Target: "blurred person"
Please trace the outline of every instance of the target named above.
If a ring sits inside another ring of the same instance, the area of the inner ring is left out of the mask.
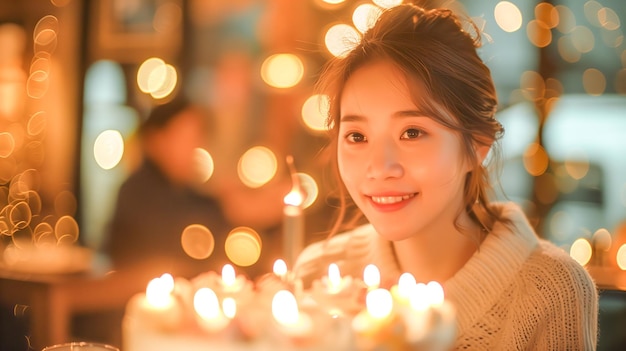
[[[209,130],[209,120],[206,111],[183,98],[176,98],[171,101],[154,107],[147,118],[140,126],[138,132],[139,146],[142,157],[140,165],[125,181],[119,189],[116,206],[108,229],[109,235],[105,250],[111,260],[112,268],[117,270],[140,266],[154,272],[156,276],[165,272],[190,278],[204,271],[221,268],[227,261],[224,251],[224,240],[231,227],[224,215],[218,200],[200,192],[195,159],[195,150],[205,145]],[[210,230],[214,239],[214,249],[207,259],[192,258],[185,252],[181,243],[181,235],[186,227],[193,224],[199,224]]]

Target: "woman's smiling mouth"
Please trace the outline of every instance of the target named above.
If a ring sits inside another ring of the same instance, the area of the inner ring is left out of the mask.
[[[414,193],[405,195],[387,196],[369,196],[374,203],[382,205],[388,205],[398,203],[409,199],[412,198],[417,195],[417,193]]]

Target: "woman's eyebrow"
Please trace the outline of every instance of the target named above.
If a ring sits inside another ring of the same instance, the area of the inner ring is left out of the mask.
[[[411,117],[417,117],[430,118],[425,113],[421,111],[416,109],[417,110],[403,110],[395,112],[391,117],[395,119]],[[364,121],[368,119],[364,116],[355,114],[347,114],[340,117],[340,122],[355,122]]]
[[[340,121],[341,122],[347,122],[364,121],[367,119],[363,116],[361,115],[349,114],[347,115],[341,116]]]

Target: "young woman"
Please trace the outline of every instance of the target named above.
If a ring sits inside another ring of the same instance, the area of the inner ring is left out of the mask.
[[[458,323],[455,349],[516,350],[595,350],[597,337],[597,290],[586,270],[565,252],[537,236],[521,209],[513,203],[495,203],[490,201],[489,175],[485,167],[488,151],[491,162],[498,155],[496,145],[504,130],[495,117],[497,99],[490,71],[477,55],[478,39],[466,32],[459,18],[447,9],[427,10],[407,3],[385,11],[357,46],[345,56],[329,62],[319,81],[320,92],[330,96],[329,128],[338,174],[347,194],[369,222],[305,249],[293,270],[306,282],[325,274],[329,263],[338,263],[343,274],[361,277],[366,264],[376,263],[384,280],[394,284],[401,273],[411,272],[418,282],[439,281],[444,287],[446,298],[456,306]]]

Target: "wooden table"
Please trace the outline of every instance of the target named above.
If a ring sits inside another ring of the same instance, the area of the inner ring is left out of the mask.
[[[78,313],[88,313],[123,308],[132,295],[144,290],[149,280],[155,277],[151,271],[139,269],[122,273],[118,272],[101,273],[91,272],[68,274],[37,274],[18,272],[0,269],[0,305],[12,308],[17,305],[27,306],[30,319],[30,338],[31,346],[36,350],[40,350],[46,346],[71,341],[71,322],[72,316]]]

